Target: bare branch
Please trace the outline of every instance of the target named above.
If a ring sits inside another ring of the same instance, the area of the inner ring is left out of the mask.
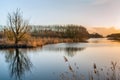
[[[29,31],[28,27],[28,23],[24,20],[23,19],[22,15],[21,14],[20,9],[16,9],[16,11],[11,14],[8,14],[8,20],[9,24],[8,25],[9,29],[13,34],[15,36],[13,36],[16,46],[20,40],[23,40],[25,34]],[[8,35],[9,35],[9,34],[8,33]]]

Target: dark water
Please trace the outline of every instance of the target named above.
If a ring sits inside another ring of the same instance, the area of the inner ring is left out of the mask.
[[[42,48],[32,49],[14,49],[4,50],[0,50],[0,80],[60,80],[63,73],[67,73],[70,77],[70,74],[68,74],[72,72],[68,71],[72,69],[70,67],[69,69],[69,64],[75,71],[76,68],[75,69],[76,65],[79,69],[80,70],[76,70],[77,71],[77,75],[81,74],[84,75],[85,78],[86,76],[85,80],[88,80],[88,70],[89,72],[92,68],[94,62],[95,63],[99,66],[101,67],[105,66],[109,67],[111,61],[115,61],[119,62],[120,60],[120,44],[119,42],[111,41],[104,39],[91,39],[90,38],[89,43],[64,43],[47,45]]]

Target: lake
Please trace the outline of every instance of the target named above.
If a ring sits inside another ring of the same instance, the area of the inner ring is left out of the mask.
[[[4,50],[0,50],[0,80],[66,80],[69,78],[72,80],[72,78],[76,77],[75,80],[80,80],[78,79],[82,78],[85,80],[89,80],[90,72],[92,75],[93,68],[93,64],[95,69],[97,64],[97,68],[102,69],[100,68],[104,69],[104,73],[108,71],[106,70],[111,67],[111,61],[114,63],[119,64],[120,60],[120,42],[108,40],[105,38],[99,38],[97,39],[90,39],[89,38],[88,43],[65,43],[53,44],[47,45],[41,48],[29,49],[14,49]],[[99,78],[101,79],[104,75],[101,75],[103,76]]]

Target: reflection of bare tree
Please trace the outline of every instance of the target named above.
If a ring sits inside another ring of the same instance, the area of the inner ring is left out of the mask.
[[[30,60],[27,55],[28,54],[25,54],[20,51],[18,50],[20,49],[16,49],[14,50],[10,50],[8,54],[6,56],[6,60],[9,64],[10,73],[11,77],[17,78],[15,79],[17,80],[21,80],[23,75],[25,75],[26,70],[27,71],[31,71],[30,70],[32,66],[32,64]]]

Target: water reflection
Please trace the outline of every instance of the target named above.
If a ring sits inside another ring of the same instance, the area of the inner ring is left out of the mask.
[[[30,71],[32,66],[32,64],[29,58],[26,53],[22,53],[22,51],[21,51],[17,48],[14,50],[9,50],[7,54],[5,55],[6,61],[8,64],[9,62],[9,67],[11,78],[15,78],[15,80],[22,80],[22,78],[25,74],[25,72]]]
[[[86,48],[82,47],[44,47],[44,50],[53,51],[64,51],[67,56],[73,57],[76,53],[84,50]]]
[[[67,66],[67,71],[62,72],[60,75],[60,80],[120,80],[120,65],[119,67],[120,63],[116,61],[111,61],[110,65],[107,67],[108,66],[104,66],[100,67],[96,65],[98,64],[94,63],[93,62],[93,66],[91,70],[88,70],[88,74],[87,75],[82,73],[81,72],[80,68],[75,62],[72,66],[71,64],[67,57],[63,56],[65,62]]]
[[[79,51],[81,51],[85,49],[86,48],[77,48],[73,47],[70,47],[63,49],[67,52],[65,52],[68,56],[72,57]]]

